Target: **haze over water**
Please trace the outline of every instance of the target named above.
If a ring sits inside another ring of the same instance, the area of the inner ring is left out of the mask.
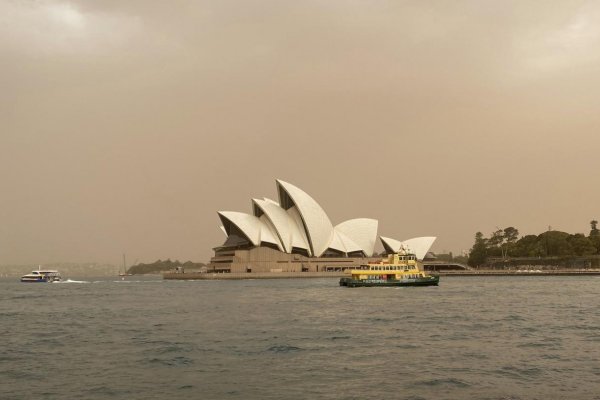
[[[443,278],[440,287],[420,288],[372,288],[352,289],[337,287],[337,280],[167,281],[129,277],[127,281],[106,280],[28,285],[6,280],[0,280],[0,396],[3,400],[36,399],[303,399],[600,399],[600,310],[597,305],[598,277],[466,277]]]

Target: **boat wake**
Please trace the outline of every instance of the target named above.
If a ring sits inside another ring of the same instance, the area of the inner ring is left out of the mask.
[[[55,283],[63,283],[61,284],[70,283],[78,283],[82,284],[87,283],[91,283],[90,281],[86,281],[74,280],[69,279]]]

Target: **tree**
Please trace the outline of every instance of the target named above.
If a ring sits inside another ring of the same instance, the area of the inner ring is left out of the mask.
[[[569,243],[574,254],[579,256],[588,255],[596,253],[596,249],[590,240],[590,239],[579,233],[579,234],[570,235],[567,239]]]
[[[503,258],[507,257],[509,252],[513,249],[518,238],[519,232],[516,228],[512,227],[508,227],[503,230],[503,237],[504,243],[501,245],[502,249],[502,256]]]
[[[517,241],[519,233],[518,229],[517,229],[513,227],[508,227],[503,230],[504,234],[503,235],[505,241],[509,243],[514,243]]]
[[[488,255],[488,247],[487,245],[488,239],[485,238],[481,232],[477,232],[475,236],[475,242],[469,254],[468,260],[468,264],[473,267],[475,267],[485,263]]]
[[[535,253],[535,248],[538,238],[536,235],[526,235],[521,238],[516,242],[512,252],[513,256],[522,257],[530,257],[535,256],[534,251]]]
[[[591,228],[590,236],[595,235],[599,235],[600,233],[600,232],[597,228],[598,221],[597,220],[593,220],[590,222]]]
[[[570,244],[566,239],[570,236],[567,232],[553,231],[548,231],[543,233],[538,236],[538,242],[544,246],[545,250],[545,256],[557,256],[570,255],[573,253]]]
[[[595,248],[596,249],[595,253],[599,254],[600,252],[600,231],[597,227],[598,221],[593,219],[590,223],[591,226],[591,230],[589,235],[589,239],[591,243]]]
[[[501,245],[504,239],[504,234],[503,230],[499,229],[492,233],[492,234],[490,238],[487,242],[487,244],[489,248],[498,247]]]

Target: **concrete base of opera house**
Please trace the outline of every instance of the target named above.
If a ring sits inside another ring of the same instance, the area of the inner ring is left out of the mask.
[[[217,249],[206,268],[206,273],[321,273],[342,272],[348,269],[352,269],[369,262],[380,262],[382,257],[308,257],[297,254],[289,254],[267,247],[255,247],[250,249]]]

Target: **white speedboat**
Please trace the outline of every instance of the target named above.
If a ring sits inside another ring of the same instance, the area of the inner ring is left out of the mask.
[[[21,282],[31,283],[38,282],[61,282],[61,277],[59,272],[55,270],[44,270],[38,269],[37,271],[33,271],[29,274],[25,275],[21,277]]]

